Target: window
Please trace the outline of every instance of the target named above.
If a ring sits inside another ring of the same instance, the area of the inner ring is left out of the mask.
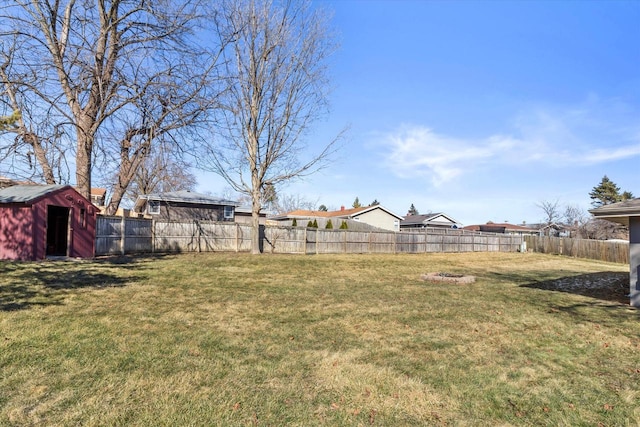
[[[234,216],[234,206],[224,206],[224,219],[227,220],[233,220]]]
[[[155,201],[149,200],[148,203],[147,208],[147,212],[150,214],[159,214],[160,212],[160,203],[159,201]]]

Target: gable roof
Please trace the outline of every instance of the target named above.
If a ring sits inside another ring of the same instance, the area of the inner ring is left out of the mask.
[[[48,194],[49,193],[63,189],[70,186],[62,185],[14,185],[1,190],[0,191],[0,203],[30,203]]]
[[[413,215],[409,215],[405,217],[403,221],[401,221],[401,226],[418,225],[425,225],[430,222],[444,224],[449,223],[456,224],[460,224],[459,222],[445,214],[441,212],[437,212],[439,213],[434,213]],[[446,221],[437,221],[438,217],[442,217],[446,219]]]
[[[200,193],[183,190],[185,191],[180,191],[160,193],[156,193],[138,196],[136,203],[136,207],[142,205],[144,201],[159,201],[194,204],[216,205],[239,206],[239,202],[223,199]]]
[[[403,218],[380,205],[373,205],[371,206],[348,209],[343,209],[335,211],[298,210],[292,211],[278,217],[291,218],[295,217],[298,218],[311,218],[316,217],[321,218],[353,218],[368,212],[378,209],[382,210],[390,215],[402,220]]]
[[[106,195],[106,191],[108,191],[104,188],[94,188],[92,187],[90,191],[91,195],[92,196],[103,197]]]

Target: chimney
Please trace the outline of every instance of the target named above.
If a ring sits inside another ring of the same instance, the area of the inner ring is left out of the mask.
[[[340,210],[343,211],[345,210],[345,206],[343,205],[342,205]]]

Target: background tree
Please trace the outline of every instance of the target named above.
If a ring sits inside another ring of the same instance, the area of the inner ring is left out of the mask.
[[[417,209],[415,207],[413,203],[412,203],[409,209],[407,214],[410,215],[419,215],[419,213]]]
[[[373,202],[371,202],[369,206],[375,206],[380,205],[380,202],[376,199],[374,199]]]
[[[556,199],[555,201],[543,200],[535,205],[544,213],[544,217],[542,222],[548,225],[560,222],[561,216],[560,209],[561,209],[560,205],[559,200]]]
[[[277,184],[311,173],[324,165],[333,151],[336,139],[327,143],[310,157],[304,157],[305,139],[312,123],[323,115],[327,108],[328,81],[326,71],[326,59],[336,48],[327,31],[327,20],[318,8],[311,8],[309,1],[273,0],[222,0],[216,18],[217,31],[222,40],[233,39],[228,48],[223,51],[226,77],[231,85],[222,100],[225,108],[221,109],[221,126],[217,128],[221,141],[208,151],[209,168],[223,177],[237,191],[252,196],[252,253],[259,254],[259,213],[265,183]]]
[[[207,113],[216,106],[213,72],[217,59],[213,49],[203,50],[195,43],[195,29],[202,21],[200,2],[125,0],[106,2],[95,0],[82,1],[35,0],[27,2],[3,2],[0,12],[3,29],[0,37],[3,59],[0,77],[5,90],[4,104],[22,112],[22,121],[15,131],[18,138],[1,152],[20,161],[30,161],[33,155],[46,182],[61,180],[52,172],[61,165],[74,165],[76,186],[83,195],[89,197],[94,163],[116,166],[99,168],[109,175],[117,171],[108,212],[115,211],[135,173],[158,139],[183,143],[194,139],[180,137],[179,131],[192,131],[208,117]],[[66,159],[73,152],[73,159]]]
[[[353,208],[358,208],[362,207],[361,202],[360,204],[359,199],[360,198],[356,197],[352,205]]]
[[[194,190],[196,186],[197,182],[195,175],[190,170],[190,165],[182,160],[177,156],[163,150],[156,150],[145,158],[136,170],[134,177],[127,190],[125,198],[131,203],[135,203],[139,195],[146,195],[154,193],[188,190]]]
[[[17,110],[10,115],[6,116],[0,116],[0,132],[6,131],[14,126],[16,122],[20,119],[21,115],[19,111]]]
[[[312,201],[308,199],[304,196],[299,194],[285,194],[287,193],[278,195],[277,202],[275,208],[278,213],[285,213],[297,210],[315,210],[316,205],[318,201]]]
[[[327,206],[323,204],[321,204],[318,208],[319,211],[327,212],[328,210]]]
[[[634,198],[632,192],[626,191],[620,194],[620,187],[618,186],[605,175],[602,179],[599,185],[595,186],[589,194],[589,195],[592,200],[592,206],[597,207]]]

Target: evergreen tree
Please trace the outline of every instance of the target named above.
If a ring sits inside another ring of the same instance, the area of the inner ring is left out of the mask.
[[[9,116],[0,116],[0,131],[4,131],[11,128],[21,117],[21,113],[20,112],[16,110]]]
[[[307,226],[307,228],[313,228],[313,221],[309,220]]]
[[[618,186],[605,175],[602,179],[599,185],[593,188],[589,195],[592,200],[592,205],[595,207],[606,205],[633,198],[632,192],[626,191],[620,194],[620,187]]]
[[[292,226],[295,227],[297,227],[297,219],[295,218],[293,218],[292,222]]]
[[[318,224],[316,219],[314,219],[312,225],[313,228],[318,228]]]
[[[412,203],[408,211],[408,215],[418,215],[419,213],[417,209],[415,207],[413,203]]]
[[[343,220],[339,228],[340,229],[348,229],[348,226],[345,220]]]
[[[333,225],[331,219],[329,219],[326,224],[325,229],[333,229]]]
[[[353,203],[352,207],[355,208],[360,208],[361,206],[361,202],[360,204],[359,199],[360,198],[356,197]]]
[[[323,204],[321,204],[318,208],[319,211],[323,211],[324,212],[328,211],[328,208]]]
[[[378,199],[374,199],[374,201],[370,203],[369,207],[370,206],[375,206],[380,205],[380,202],[378,201],[376,200]]]

